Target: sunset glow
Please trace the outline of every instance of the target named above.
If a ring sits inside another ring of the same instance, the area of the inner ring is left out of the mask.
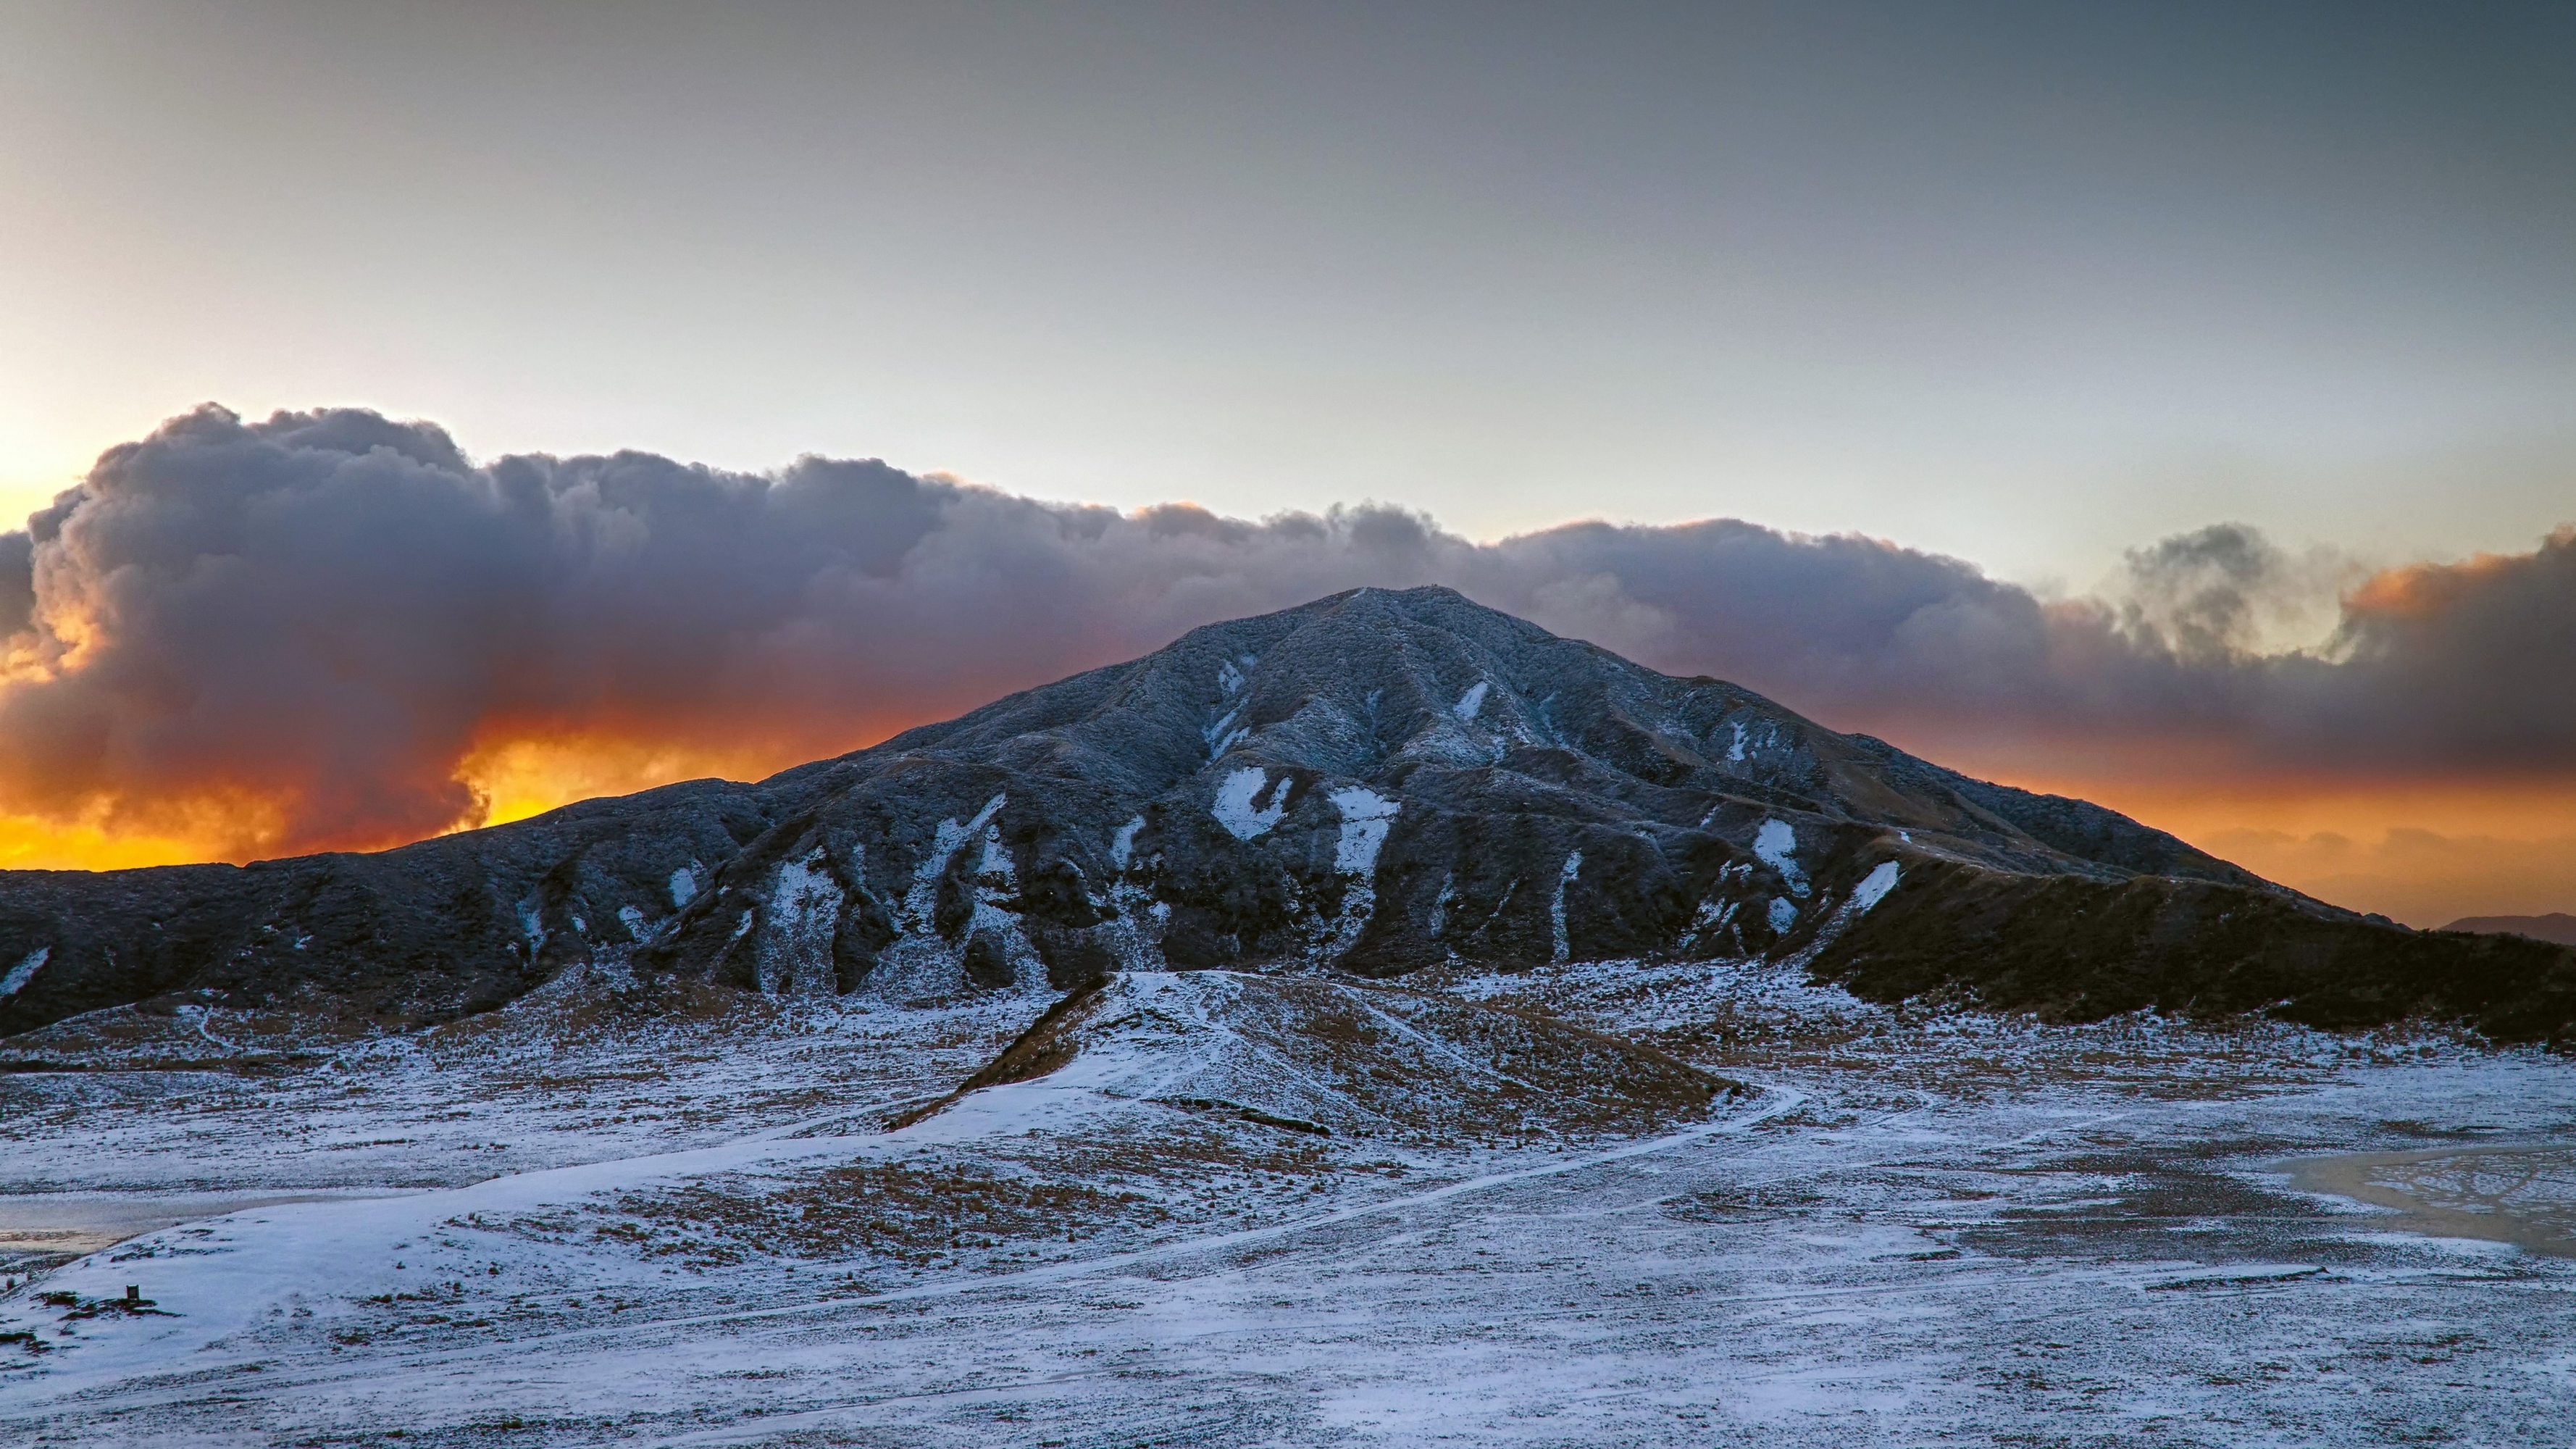
[[[478,749],[463,762],[458,774],[486,804],[484,814],[474,825],[498,825],[531,817],[584,799],[624,794],[696,778],[758,779],[812,759],[819,752],[792,744],[714,748],[591,736],[547,739],[519,738]]]

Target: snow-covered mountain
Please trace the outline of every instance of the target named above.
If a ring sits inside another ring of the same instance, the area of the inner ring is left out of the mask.
[[[2276,1013],[2334,1026],[2447,1015],[2509,1037],[2554,1037],[2576,1020],[2576,953],[2519,938],[2419,934],[2306,899],[2104,808],[1970,780],[1865,736],[1841,736],[1733,684],[1665,676],[1439,589],[1361,589],[1270,615],[1204,627],[1148,657],[1080,675],[753,785],[701,780],[377,854],[105,873],[0,874],[0,1032],[17,1032],[100,1006],[217,999],[409,1022],[453,1017],[510,1001],[578,962],[614,975],[695,977],[769,994],[866,994],[901,1003],[986,991],[1069,990],[1121,970],[1321,968],[1384,979],[1426,968],[1594,960],[1790,959],[1877,997],[1955,988],[1979,1001],[2089,1018],[2139,1007]]]

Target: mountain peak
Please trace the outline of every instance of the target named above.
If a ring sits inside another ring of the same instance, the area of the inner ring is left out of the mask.
[[[2426,941],[2296,896],[2107,809],[1968,779],[1866,736],[1842,735],[1731,683],[1667,676],[1437,587],[1351,590],[1271,614],[1203,626],[1150,655],[1033,689],[861,751],[747,785],[705,780],[368,856],[117,873],[0,876],[0,1030],[179,990],[420,1020],[495,1005],[569,967],[707,978],[747,990],[931,1000],[973,991],[1066,989],[1119,970],[1322,968],[1384,977],[1448,964],[1499,966],[1572,959],[1780,959],[1897,995],[1950,983],[2082,1015],[2157,1005],[2218,1009],[2333,998],[2368,986],[2380,1012],[2449,1009]]]

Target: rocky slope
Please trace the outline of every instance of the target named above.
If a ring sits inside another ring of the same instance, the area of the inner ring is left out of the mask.
[[[451,1017],[512,999],[573,963],[783,993],[866,993],[901,1002],[977,991],[1071,989],[1120,969],[1327,967],[1380,978],[1453,962],[1502,966],[1573,959],[1793,957],[1868,994],[1965,987],[1987,1003],[2090,1015],[2141,1007],[2272,1011],[2343,1026],[2443,1014],[2513,1037],[2557,1037],[2576,1017],[2576,952],[2514,938],[2419,935],[2308,900],[2098,806],[1973,781],[1863,736],[1838,735],[1729,683],[1666,677],[1440,590],[1358,590],[1280,613],[1201,628],[1156,654],[1035,689],[869,749],[750,784],[696,781],[374,855],[121,872],[0,874],[0,1034],[112,1004],[196,999],[309,1006],[391,1022]]]

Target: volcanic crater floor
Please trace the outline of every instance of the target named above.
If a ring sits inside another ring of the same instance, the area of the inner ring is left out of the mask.
[[[392,1036],[213,1009],[99,1012],[0,1046],[0,1439],[18,1443],[288,1445],[2294,1445],[2576,1442],[2576,1062],[2421,1032],[2339,1038],[2266,1022],[2216,1029],[2138,1017],[2088,1025],[1869,1005],[1774,966],[1607,962],[1370,983],[1210,972],[1124,977],[1045,1028],[1044,1073],[950,1096],[1041,1017],[1052,995],[1007,993],[938,1008],[672,992],[641,1000],[576,976],[494,1014]]]

